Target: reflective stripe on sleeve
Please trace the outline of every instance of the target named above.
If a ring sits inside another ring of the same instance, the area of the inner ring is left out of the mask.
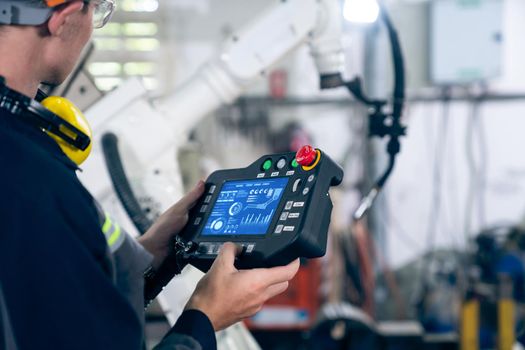
[[[121,228],[117,223],[114,223],[108,213],[105,213],[105,221],[102,227],[102,231],[105,235],[106,241],[110,249],[111,253],[114,253],[123,243],[125,238]]]
[[[108,239],[108,244],[111,246],[115,244],[119,239],[121,235],[121,229],[119,225],[117,224],[115,224],[115,228],[113,232]]]
[[[107,213],[105,215],[105,221],[102,228],[103,233],[106,234],[108,233],[112,226],[112,222],[111,219]]]

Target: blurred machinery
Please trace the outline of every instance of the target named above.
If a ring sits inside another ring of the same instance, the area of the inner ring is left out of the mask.
[[[455,253],[441,254],[429,253],[427,262],[423,263],[424,269],[420,275],[425,276],[419,308],[419,318],[426,332],[434,334],[457,332],[459,348],[463,350],[488,349],[513,349],[517,343],[523,344],[525,332],[524,319],[525,258],[523,241],[525,232],[520,226],[486,228],[473,241],[469,252],[461,254]]]
[[[248,328],[252,330],[264,330],[281,331],[285,330],[302,331],[309,330],[315,322],[320,306],[321,300],[321,296],[319,292],[319,287],[321,283],[321,277],[320,262],[316,260],[303,261],[297,276],[292,280],[288,289],[286,292],[270,300],[263,308],[260,312],[246,321]]]
[[[325,304],[320,311],[319,318],[311,332],[308,344],[311,349],[334,349],[342,350],[371,348],[380,350],[403,349],[451,349],[470,350],[491,349],[506,350],[522,348],[525,338],[525,229],[519,226],[491,228],[482,232],[474,238],[469,252],[438,251],[428,253],[413,266],[396,271],[396,280],[405,281],[403,293],[409,296],[423,278],[424,284],[415,321],[408,318],[397,319],[393,310],[389,316],[381,316],[392,321],[378,321],[366,313],[364,308],[347,303]],[[401,275],[406,272],[409,277],[408,281]]]
[[[460,322],[460,339],[461,349],[486,349],[495,348],[503,350],[512,349],[517,341],[523,345],[525,334],[525,262],[524,247],[525,232],[522,227],[499,227],[482,231],[475,239],[473,254],[468,257],[465,273],[465,285],[463,289],[463,301]]]

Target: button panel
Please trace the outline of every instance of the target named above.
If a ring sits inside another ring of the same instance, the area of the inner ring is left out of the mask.
[[[200,254],[209,255],[217,255],[221,249],[222,245],[221,243],[217,243],[205,242],[199,245],[198,251]]]
[[[299,227],[299,220],[302,216],[303,211],[306,204],[306,198],[302,197],[302,201],[286,201],[284,207],[279,215],[278,223],[275,227],[274,234],[287,234],[296,232]],[[306,178],[301,178],[297,177],[292,180],[291,191],[294,198],[298,195],[306,196],[310,194],[316,177],[313,173]],[[307,183],[307,187],[303,186]]]
[[[316,174],[311,174],[305,178],[299,177],[292,178],[291,193],[295,196],[299,195],[303,196],[301,201],[286,201],[284,207],[279,215],[278,222],[275,227],[273,233],[277,235],[295,232],[299,225],[299,220],[302,216],[303,211],[307,201],[304,196],[308,196],[312,190],[316,179]],[[293,176],[298,171],[288,170],[285,175]],[[271,176],[275,175],[272,172]]]
[[[201,242],[197,251],[197,252],[204,255],[218,255],[223,245],[222,243],[210,242]],[[254,252],[256,245],[256,243],[246,242],[242,243],[236,243],[242,247],[245,254],[250,254]]]

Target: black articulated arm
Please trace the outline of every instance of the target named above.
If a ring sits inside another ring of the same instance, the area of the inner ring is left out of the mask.
[[[358,208],[354,214],[354,220],[359,220],[368,212],[377,196],[386,183],[393,171],[396,162],[396,158],[400,151],[400,138],[406,134],[406,127],[402,125],[401,119],[406,97],[405,94],[405,68],[403,54],[398,35],[396,30],[393,25],[384,5],[380,3],[381,9],[381,17],[386,27],[391,45],[391,50],[394,69],[394,86],[392,104],[392,110],[390,114],[383,111],[388,102],[380,100],[374,100],[367,97],[362,88],[361,80],[358,76],[349,82],[343,83],[355,98],[370,107],[371,111],[369,127],[369,136],[383,137],[388,136],[387,151],[389,158],[388,164],[386,169],[370,191],[363,199]]]
[[[132,189],[125,172],[118,146],[118,137],[112,133],[105,133],[102,138],[102,144],[104,157],[109,174],[114,188],[126,212],[141,235],[145,233],[150,228],[153,223],[146,215],[142,209]]]

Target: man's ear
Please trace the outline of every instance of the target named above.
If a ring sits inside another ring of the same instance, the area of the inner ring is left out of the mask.
[[[50,34],[55,35],[60,35],[64,27],[64,26],[72,15],[83,10],[84,4],[82,1],[72,1],[62,5],[61,5],[54,10],[47,24],[48,29]]]

